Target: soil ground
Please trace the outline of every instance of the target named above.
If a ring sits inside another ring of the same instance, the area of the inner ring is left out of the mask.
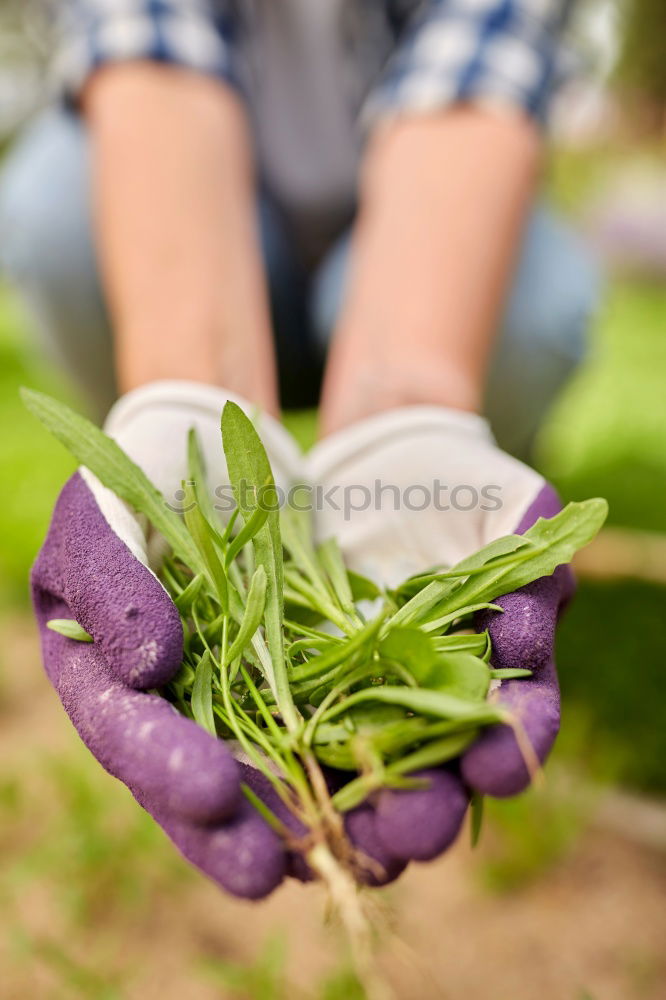
[[[43,676],[31,623],[21,619],[5,626],[0,647],[5,650],[0,693],[0,959],[2,1000],[93,998],[99,1000],[209,1000],[236,997],[268,999],[353,996],[320,984],[340,968],[342,951],[336,927],[325,921],[319,887],[288,884],[261,905],[232,901],[186,865],[121,787],[96,766],[82,749]],[[564,848],[516,887],[490,890],[484,879],[500,834],[491,822],[481,849],[471,853],[464,834],[452,852],[431,865],[415,865],[382,896],[392,927],[383,935],[383,962],[399,1000],[653,1000],[666,995],[666,964],[663,947],[666,924],[666,857],[604,829],[588,818]],[[544,815],[525,810],[521,835],[526,846],[543,836]],[[270,975],[267,942],[277,948],[276,936],[283,938],[286,955],[283,971]]]

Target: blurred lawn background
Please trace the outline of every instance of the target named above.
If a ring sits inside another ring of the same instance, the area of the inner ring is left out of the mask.
[[[464,844],[436,866],[422,867],[390,891],[416,947],[439,952],[431,964],[443,963],[452,1000],[534,1000],[650,1000],[662,995],[666,982],[657,903],[664,856],[655,859],[653,845],[664,841],[664,810],[649,811],[638,850],[615,838],[593,814],[609,788],[660,800],[666,795],[666,700],[663,696],[666,637],[666,566],[654,573],[655,555],[666,546],[666,288],[661,280],[609,274],[603,305],[592,330],[590,356],[559,399],[540,435],[535,462],[567,500],[603,494],[610,502],[609,525],[637,555],[628,571],[600,553],[594,573],[582,573],[578,594],[559,632],[558,657],[564,702],[564,724],[543,791],[491,806],[482,850],[470,860]],[[18,386],[33,385],[81,407],[66,381],[41,360],[31,341],[29,322],[12,290],[0,283],[0,470],[4,492],[0,510],[0,756],[0,999],[103,1000],[239,997],[255,1000],[354,1000],[357,994],[343,964],[332,958],[329,938],[316,935],[320,914],[309,890],[291,886],[257,909],[230,901],[208,885],[176,855],[156,827],[80,747],[41,676],[27,593],[28,569],[44,534],[55,497],[74,464],[19,404]],[[554,202],[584,226],[591,206],[611,173],[663,161],[663,133],[648,128],[645,133],[555,148],[547,182]],[[315,438],[315,414],[290,413],[285,418],[304,448]],[[482,940],[488,973],[476,971],[478,940]],[[662,0],[635,0],[649,18]],[[400,997],[441,995],[413,987]],[[642,571],[640,552],[650,553],[651,572]],[[577,915],[565,929],[557,913]]]

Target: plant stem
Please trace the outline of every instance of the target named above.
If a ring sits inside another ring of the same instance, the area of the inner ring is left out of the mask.
[[[378,970],[374,959],[373,936],[372,926],[364,910],[361,893],[351,874],[336,858],[326,843],[319,843],[307,853],[307,861],[326,887],[331,901],[340,918],[348,940],[355,972],[364,990],[367,1000],[394,1000],[395,995]]]

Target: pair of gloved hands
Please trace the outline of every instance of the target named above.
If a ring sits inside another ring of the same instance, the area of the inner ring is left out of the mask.
[[[180,665],[183,636],[178,611],[149,567],[159,558],[160,538],[151,537],[122,503],[83,468],[67,482],[56,504],[49,532],[32,571],[32,588],[46,671],[81,738],[103,766],[122,781],[192,863],[238,897],[259,898],[271,892],[287,874],[307,878],[303,860],[291,854],[240,791],[243,780],[287,822],[294,824],[263,776],[233,756],[227,747],[148,690],[169,681]],[[287,431],[270,416],[260,416],[260,429],[279,486],[306,479],[320,485],[326,504],[315,515],[321,538],[336,534],[350,567],[388,585],[435,564],[451,564],[499,535],[525,531],[539,516],[552,516],[560,507],[555,493],[537,473],[497,449],[483,418],[442,408],[420,406],[400,409],[368,419],[321,442],[303,459]],[[455,765],[428,771],[429,787],[412,790],[386,790],[346,815],[348,836],[393,879],[411,859],[430,860],[453,842],[464,818],[470,789],[496,796],[515,795],[530,781],[512,730],[498,725],[486,731]],[[129,393],[112,408],[105,427],[176,507],[185,470],[188,429],[195,425],[202,443],[211,489],[229,484],[220,439],[220,414],[229,392],[195,383],[158,382]],[[505,613],[489,613],[479,627],[490,629],[495,667],[531,667],[531,679],[504,682],[496,696],[517,714],[540,760],[548,753],[559,726],[559,693],[552,652],[557,616],[571,593],[572,579],[567,566],[554,573],[510,595],[496,595]],[[95,641],[78,643],[46,628],[50,618],[75,618]],[[437,491],[436,504],[428,503],[424,488]],[[372,500],[383,483],[381,509]]]

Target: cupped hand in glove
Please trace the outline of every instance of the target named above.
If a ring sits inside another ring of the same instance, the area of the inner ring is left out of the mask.
[[[235,760],[227,746],[175,710],[163,697],[146,692],[168,682],[180,667],[184,640],[179,613],[153,571],[161,547],[157,538],[147,537],[136,516],[84,468],[67,481],[57,502],[49,531],[32,572],[32,590],[47,673],[84,743],[109,772],[124,782],[189,860],[233,894],[250,898],[262,897],[276,887],[291,864],[283,844],[241,792],[241,779],[260,796],[276,798],[255,770]],[[229,484],[220,438],[220,414],[229,394],[210,386],[166,381],[138,389],[122,398],[110,413],[105,428],[173,504],[177,506],[182,480],[186,479],[187,433],[196,426],[206,460],[210,489],[224,488]],[[299,451],[287,432],[273,419],[263,415],[260,427],[278,483],[286,484],[299,474]],[[94,638],[91,643],[76,642],[46,628],[52,618],[73,618]],[[271,808],[289,822],[279,801],[271,801]]]
[[[322,539],[336,535],[349,567],[384,585],[395,586],[409,575],[437,566],[450,566],[500,536],[526,531],[539,517],[551,517],[561,509],[556,493],[539,474],[497,448],[485,420],[475,415],[428,405],[394,410],[369,419],[324,439],[308,456],[308,476],[318,487],[317,533]],[[363,821],[368,853],[401,861],[431,859],[451,844],[458,832],[468,803],[470,789],[495,796],[510,796],[523,790],[531,780],[522,751],[510,726],[498,725],[485,730],[456,765],[427,772],[429,787],[413,790],[383,790],[364,808]],[[512,711],[540,761],[544,761],[558,732],[560,713],[559,692],[553,652],[556,619],[574,588],[570,567],[561,566],[552,574],[509,594],[498,594],[493,601],[505,610],[486,613],[477,625],[491,634],[493,667],[528,668],[534,672],[529,679],[503,681],[494,698]]]

